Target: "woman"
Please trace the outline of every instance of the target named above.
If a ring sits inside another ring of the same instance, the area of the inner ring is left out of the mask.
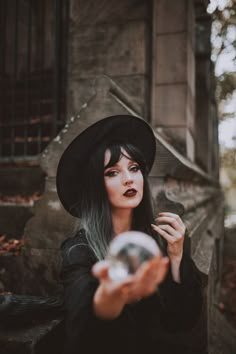
[[[192,262],[183,252],[185,227],[180,217],[165,210],[154,220],[147,178],[155,157],[155,140],[152,130],[146,122],[133,116],[113,116],[101,120],[88,128],[73,141],[65,151],[58,166],[57,181],[58,194],[64,207],[74,216],[80,219],[80,228],[68,239],[62,245],[63,262],[62,279],[65,289],[66,324],[67,340],[66,353],[130,353],[176,353],[176,345],[165,340],[166,333],[190,328],[195,324],[201,310],[202,300],[200,283]],[[163,256],[158,256],[143,264],[135,274],[122,282],[112,281],[109,277],[109,264],[105,259],[110,241],[119,234],[131,230],[138,230],[151,235],[162,249]]]

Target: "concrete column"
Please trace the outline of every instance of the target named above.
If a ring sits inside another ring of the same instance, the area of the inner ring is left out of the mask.
[[[189,0],[181,0],[177,1],[165,0],[155,0],[153,12],[153,71],[152,94],[152,124],[170,143],[182,153],[193,161],[195,153],[194,130],[194,121],[195,109],[194,105],[195,97],[195,78],[194,39],[194,10],[193,1]]]
[[[213,125],[213,141],[211,154],[212,158],[211,171],[212,176],[216,179],[219,180],[219,151],[218,124],[218,119],[217,108],[215,100],[212,100],[211,103],[211,108],[210,110],[211,118]]]
[[[211,19],[210,15],[206,14],[204,8],[199,6],[195,9],[197,14],[196,21],[196,121],[195,125],[196,135],[196,163],[211,175],[212,169],[213,146],[215,141],[214,132],[214,118],[211,112],[211,101],[212,91],[214,91],[213,82],[210,77],[214,75],[210,61],[211,49],[210,39],[211,27]]]
[[[150,108],[150,99],[148,98],[150,89],[150,77],[149,73],[150,67],[149,52],[151,34],[150,23],[151,25],[150,2],[144,0],[140,1],[132,0],[107,0],[101,1],[85,0],[70,0],[70,23],[69,44],[68,101],[68,117],[78,112],[81,107],[93,94],[94,80],[97,76],[106,75],[112,79],[131,97],[133,102],[139,106],[143,116],[147,118]]]

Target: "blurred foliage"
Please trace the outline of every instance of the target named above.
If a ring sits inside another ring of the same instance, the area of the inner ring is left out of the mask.
[[[217,86],[218,92],[218,97],[219,101],[228,99],[232,94],[236,88],[236,73],[232,72],[228,72],[224,73],[217,78],[218,82],[218,88]]]
[[[212,27],[213,39],[213,45],[212,52],[214,60],[217,61],[222,54],[227,53],[231,53],[232,57],[232,61],[236,64],[236,0],[227,0],[225,6],[222,10],[220,7],[220,0],[212,13],[212,17],[214,22]],[[218,102],[229,99],[232,95],[236,88],[236,72],[224,72],[223,74],[217,77],[217,85],[216,94]],[[229,116],[220,113],[220,119],[224,119]]]
[[[236,162],[236,147],[232,148],[224,148],[222,152],[221,153],[221,157],[220,155],[221,160],[221,164],[222,166],[231,168],[231,167],[235,166]],[[236,171],[235,172],[236,174]]]
[[[227,58],[231,58],[232,62],[236,65],[236,0],[228,0],[223,1],[219,0],[210,0],[215,7],[211,13],[213,19],[212,34],[212,58],[215,64],[223,58],[226,53]],[[220,120],[225,120],[228,118],[234,119],[235,115],[234,109],[235,105],[232,104],[236,89],[236,73],[226,69],[222,74],[216,77],[216,97],[218,104],[218,114]],[[232,193],[236,188],[236,141],[233,147],[228,147],[222,145],[220,151],[221,181],[225,194],[227,208],[235,210],[236,205],[233,197],[231,197]],[[231,103],[230,109],[226,109],[227,103]]]
[[[236,48],[236,39],[235,32],[233,36],[231,31],[235,31],[236,25],[236,0],[228,0],[223,10],[220,10],[218,4],[212,14],[212,17],[215,22],[216,35],[217,47],[213,48],[218,56],[222,53],[222,51],[226,50],[230,47]],[[236,50],[233,60],[236,61]]]

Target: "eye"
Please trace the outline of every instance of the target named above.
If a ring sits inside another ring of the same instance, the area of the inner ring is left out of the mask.
[[[135,172],[139,171],[140,169],[139,165],[133,165],[130,167],[130,171]]]
[[[106,172],[105,171],[105,176],[112,177],[116,176],[118,173],[118,171],[114,170],[110,170]]]

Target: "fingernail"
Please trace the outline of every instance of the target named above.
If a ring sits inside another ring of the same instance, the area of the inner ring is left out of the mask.
[[[150,224],[154,227],[157,228],[159,228],[159,226],[154,224]]]

